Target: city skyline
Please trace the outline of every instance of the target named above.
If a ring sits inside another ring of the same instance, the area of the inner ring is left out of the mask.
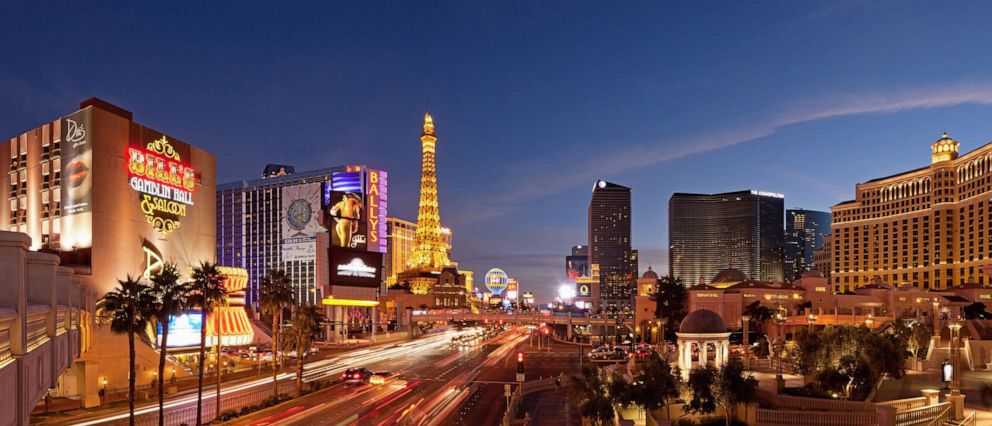
[[[976,149],[992,135],[992,126],[986,119],[992,99],[992,82],[981,73],[991,61],[974,42],[948,43],[947,37],[980,41],[985,31],[980,12],[950,8],[898,7],[851,2],[806,9],[779,5],[617,7],[606,14],[588,14],[545,5],[440,7],[431,11],[404,4],[386,12],[369,5],[356,10],[233,10],[219,6],[198,11],[174,11],[153,6],[99,9],[65,5],[58,14],[15,4],[10,12],[51,22],[49,32],[33,31],[34,19],[19,20],[0,30],[3,56],[18,59],[0,66],[9,101],[0,106],[0,123],[8,137],[35,127],[82,99],[96,95],[129,110],[142,111],[142,121],[217,154],[219,183],[254,178],[265,163],[280,162],[306,171],[353,162],[390,171],[393,214],[410,220],[417,215],[417,128],[424,109],[431,108],[445,141],[438,153],[441,204],[446,205],[445,222],[455,233],[453,254],[463,267],[479,272],[500,266],[543,299],[553,294],[561,279],[561,256],[583,237],[588,188],[599,178],[633,188],[633,248],[639,250],[641,269],[667,270],[667,198],[674,192],[718,193],[748,187],[786,194],[786,207],[826,211],[838,202],[853,198],[853,184],[915,167],[944,129],[961,142],[962,153]],[[798,167],[793,160],[810,151],[824,153]],[[92,25],[110,18],[124,23],[113,28]],[[940,32],[938,22],[954,23],[954,32]],[[229,53],[246,49],[267,58]],[[183,32],[162,23],[182,21]],[[742,39],[732,34],[757,27]],[[86,32],[90,39],[76,43],[77,35]]]

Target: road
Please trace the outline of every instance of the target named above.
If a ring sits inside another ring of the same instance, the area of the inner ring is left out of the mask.
[[[449,424],[443,420],[454,414],[479,388],[476,378],[482,370],[505,364],[514,364],[515,348],[527,339],[522,330],[512,330],[470,349],[457,351],[440,347],[434,350],[418,352],[409,356],[384,359],[367,366],[374,371],[388,371],[397,373],[383,385],[355,385],[342,383],[281,405],[237,420],[235,424],[262,425],[276,424],[299,425],[369,425],[406,424],[410,425],[433,424]]]
[[[335,377],[350,367],[362,367],[386,369],[403,367],[403,360],[416,360],[427,354],[443,353],[452,337],[475,332],[472,330],[444,332],[400,344],[363,349],[347,352],[325,359],[308,363],[305,368],[305,380],[310,381]],[[122,409],[107,410],[73,417],[64,421],[53,420],[50,424],[70,424],[84,426],[113,423],[127,422],[128,415],[126,406]],[[236,383],[224,384],[221,391],[223,400],[258,395],[261,389],[272,388],[272,378],[259,378]],[[191,395],[181,395],[167,399],[165,405],[167,423],[180,423],[180,420],[170,421],[179,414],[195,411],[196,397],[195,393]],[[147,421],[148,416],[157,418],[157,403],[149,403],[135,408],[136,419]],[[290,393],[295,379],[294,373],[280,373],[278,377],[282,393]],[[212,401],[215,393],[212,386],[204,386],[204,402]]]

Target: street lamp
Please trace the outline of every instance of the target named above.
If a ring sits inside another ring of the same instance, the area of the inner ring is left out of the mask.
[[[745,314],[740,316],[743,323],[743,333],[744,359],[745,367],[750,369],[749,360],[750,355],[749,340],[749,322],[752,316]]]
[[[933,327],[934,337],[937,337],[937,343],[940,339],[939,310],[939,306],[940,304],[937,298],[935,297],[932,302],[933,308]]]
[[[812,333],[814,325],[817,319],[816,315],[811,313],[807,316],[808,326],[808,333]]]
[[[868,313],[866,320],[865,318],[865,323],[866,327],[870,329],[873,327],[874,321],[874,317],[872,313]]]
[[[960,349],[960,330],[964,324],[964,320],[960,318],[948,320],[947,325],[951,332],[951,347],[953,374],[951,385],[951,395],[960,395],[959,365]]]
[[[776,343],[775,348],[775,357],[778,358],[778,368],[776,378],[776,386],[779,394],[784,388],[784,379],[782,375],[783,362],[780,352],[784,349],[785,339],[784,326],[787,320],[787,319],[781,310],[774,316],[774,321],[778,327],[781,336]]]

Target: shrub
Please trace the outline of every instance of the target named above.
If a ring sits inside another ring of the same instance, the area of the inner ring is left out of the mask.
[[[221,413],[219,417],[221,421],[225,421],[238,417],[238,412],[232,409],[230,410],[226,410]]]

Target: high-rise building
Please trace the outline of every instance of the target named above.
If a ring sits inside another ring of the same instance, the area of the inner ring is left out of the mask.
[[[292,281],[295,299],[303,303],[316,304],[325,296],[329,279],[327,247],[341,239],[338,231],[348,231],[350,240],[337,245],[383,253],[387,247],[385,228],[379,229],[380,220],[385,221],[386,172],[357,165],[342,166],[295,173],[292,166],[278,166],[278,172],[269,164],[260,179],[239,181],[218,185],[216,194],[217,212],[216,257],[221,264],[245,268],[250,276],[246,295],[248,304],[256,303],[259,283],[269,269],[283,269]],[[321,222],[322,208],[327,207],[333,194],[347,194],[353,210],[360,211],[360,220],[342,219],[339,215]],[[346,229],[339,229],[342,221],[347,222]],[[329,234],[329,224],[335,233]]]
[[[833,258],[832,253],[832,237],[830,233],[823,236],[823,243],[821,248],[814,250],[813,254],[814,262],[814,269],[819,272],[824,277],[829,279],[831,274],[831,267]]]
[[[927,166],[857,184],[855,188],[855,199],[837,204],[831,208],[833,220],[831,228],[833,258],[831,280],[836,290],[849,290],[871,283],[876,276],[893,285],[909,282],[924,288],[943,289],[962,284],[974,276],[981,285],[991,283],[979,268],[988,264],[992,248],[989,238],[989,227],[992,223],[992,178],[992,144],[987,144],[963,155],[958,155],[959,142],[945,134],[931,145],[931,163]]]
[[[605,312],[629,312],[632,308],[634,292],[631,240],[631,192],[630,188],[599,179],[593,187],[588,213],[589,264],[599,264],[600,280],[600,294],[602,307]]]
[[[296,300],[312,304],[319,302],[325,289],[318,285],[318,276],[323,277],[320,281],[327,282],[323,271],[318,271],[316,243],[311,250],[301,249],[300,252],[284,253],[283,223],[287,218],[287,210],[294,201],[300,200],[293,209],[308,208],[309,214],[300,226],[308,238],[316,238],[316,233],[323,233],[326,239],[327,228],[317,222],[321,206],[321,186],[323,182],[329,182],[334,174],[346,171],[344,166],[297,173],[292,173],[293,167],[281,166],[282,173],[275,173],[267,166],[263,178],[239,181],[218,185],[216,194],[217,212],[217,259],[221,264],[240,267],[248,270],[247,304],[254,304],[257,300],[259,282],[270,269],[284,269],[292,281]]]
[[[575,282],[580,276],[589,276],[589,262],[588,245],[577,245],[572,247],[570,256],[566,256],[565,265],[566,278],[570,281]]]
[[[789,282],[801,278],[802,273],[813,269],[814,261],[814,251],[823,247],[823,237],[830,232],[830,213],[801,209],[788,209],[786,213],[784,249],[784,269],[785,279]]]
[[[385,256],[387,283],[391,285],[396,283],[398,274],[407,271],[409,261],[413,254],[415,248],[417,224],[412,222],[397,218],[389,217],[386,224],[387,236],[389,242]],[[441,227],[441,232],[449,257],[452,243],[452,233],[450,228]]]
[[[688,287],[698,284],[701,279],[708,282],[729,265],[740,270],[751,279],[766,281],[783,281],[783,257],[784,235],[783,229],[784,195],[745,189],[745,191],[717,194],[700,194],[674,193],[669,201],[670,275],[682,280],[683,285]]]

